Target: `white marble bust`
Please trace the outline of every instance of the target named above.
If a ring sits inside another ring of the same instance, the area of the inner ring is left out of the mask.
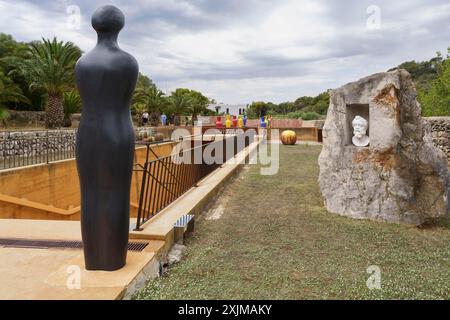
[[[352,142],[355,146],[362,147],[368,146],[370,141],[369,137],[366,134],[368,127],[368,121],[362,117],[361,116],[357,116],[352,120],[353,132],[354,136],[352,138]]]

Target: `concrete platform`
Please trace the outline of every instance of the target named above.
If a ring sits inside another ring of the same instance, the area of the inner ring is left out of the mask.
[[[0,247],[0,299],[104,299],[109,300],[127,298],[137,289],[143,286],[147,279],[158,276],[159,270],[159,263],[165,242],[156,240],[132,240],[139,242],[148,242],[147,247],[141,252],[128,251],[126,267],[114,272],[92,271],[85,270],[83,253],[82,249],[61,249]],[[80,221],[74,221],[32,220],[16,219],[0,219],[0,238],[6,238],[40,240],[81,240]],[[80,284],[79,288],[73,285],[77,283],[78,279]]]
[[[0,248],[0,270],[1,274],[0,281],[0,299],[95,299],[121,299],[126,295],[130,285],[144,269],[155,269],[151,262],[154,256],[152,252],[137,253],[129,252],[126,265],[123,269],[113,272],[85,271],[82,250],[65,249],[61,250],[52,249],[6,248]],[[79,280],[79,289],[77,284]]]

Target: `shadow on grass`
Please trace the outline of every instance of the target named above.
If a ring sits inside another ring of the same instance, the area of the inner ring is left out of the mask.
[[[450,215],[446,215],[448,216],[438,218],[430,219],[426,221],[421,225],[417,227],[418,229],[423,230],[427,230],[439,228],[440,229],[446,229],[450,230]]]

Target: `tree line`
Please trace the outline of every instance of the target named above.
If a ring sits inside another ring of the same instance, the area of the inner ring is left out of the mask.
[[[55,38],[25,43],[16,41],[11,35],[0,33],[0,121],[5,123],[9,115],[8,110],[46,111],[46,128],[55,128],[71,125],[70,115],[81,111],[82,106],[81,99],[76,87],[74,70],[76,62],[83,53],[80,48],[71,42],[59,41]],[[150,113],[150,122],[157,123],[162,112],[168,116],[172,115],[176,125],[180,124],[182,116],[191,116],[192,121],[195,121],[198,115],[214,114],[207,107],[211,100],[200,92],[184,88],[180,88],[167,95],[158,88],[149,77],[139,73],[138,79],[132,102],[132,112],[139,117],[145,112]]]
[[[446,57],[441,52],[437,52],[435,57],[427,61],[420,62],[410,61],[401,64],[396,68],[401,68],[405,69],[411,74],[416,86],[418,100],[421,104],[423,116],[450,116],[450,49],[448,47]]]
[[[201,92],[185,88],[179,88],[172,92],[167,97],[164,92],[157,87],[150,78],[142,74],[139,74],[138,80],[132,103],[132,111],[139,116],[145,112],[149,112],[149,124],[156,125],[160,122],[160,117],[163,113],[168,117],[172,116],[174,125],[180,125],[182,122],[182,117],[185,116],[185,124],[187,116],[191,117],[191,123],[197,120],[197,115],[214,115],[214,111],[207,108],[211,101],[208,97],[204,96]]]
[[[300,97],[293,102],[285,102],[278,104],[270,102],[254,102],[248,107],[247,112],[248,116],[252,118],[258,118],[265,115],[271,116],[276,119],[296,119],[300,118],[304,120],[315,120],[325,117],[329,104],[329,90],[321,93],[315,97],[305,96]]]
[[[387,71],[391,71],[400,68],[405,69],[410,73],[416,86],[418,100],[421,104],[423,116],[450,116],[450,47],[445,57],[439,52],[430,60],[421,62],[411,61],[405,62],[396,67]],[[327,112],[329,104],[329,95],[330,89],[314,97],[304,96],[297,99],[293,102],[285,102],[278,104],[260,101],[252,103],[248,108],[247,112],[250,117],[260,117],[264,115],[271,115],[275,118],[295,119],[300,118],[304,120],[311,120],[324,118]]]

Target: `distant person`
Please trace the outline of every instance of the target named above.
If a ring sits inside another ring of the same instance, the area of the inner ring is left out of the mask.
[[[169,122],[172,126],[174,124],[175,116],[174,114],[171,114],[169,120]]]
[[[161,122],[162,126],[165,126],[167,121],[167,116],[163,113],[161,116]]]
[[[148,122],[149,118],[149,114],[146,110],[142,115],[142,122],[144,126],[146,126]]]

